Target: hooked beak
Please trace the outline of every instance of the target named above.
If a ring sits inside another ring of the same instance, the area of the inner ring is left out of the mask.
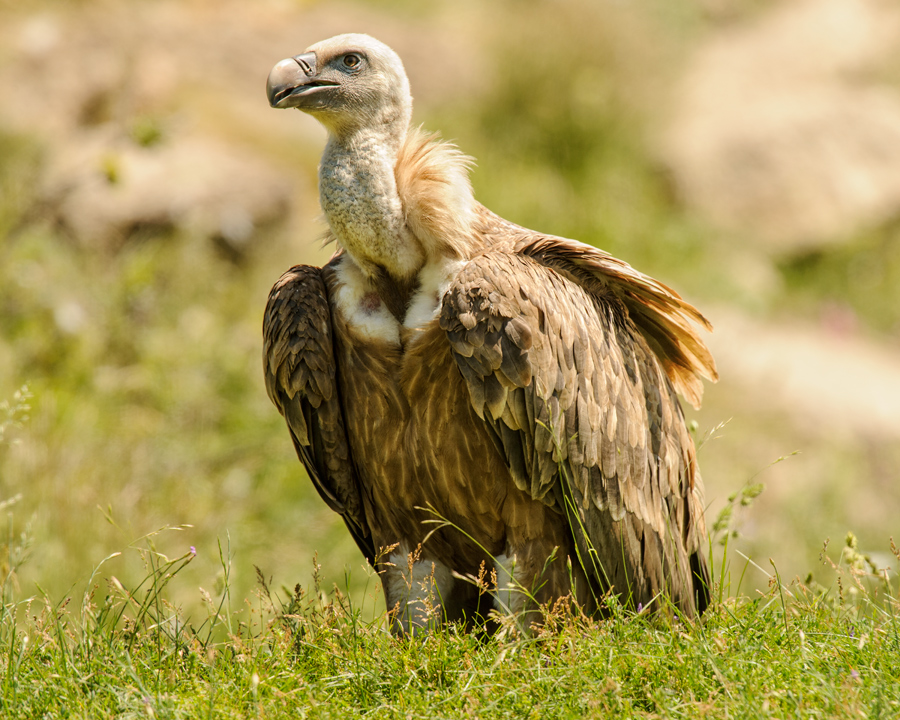
[[[319,89],[337,85],[337,83],[317,79],[317,60],[314,52],[307,52],[281,61],[275,65],[269,74],[266,87],[268,100],[272,108],[283,108],[298,107],[301,103],[301,97],[314,93]]]

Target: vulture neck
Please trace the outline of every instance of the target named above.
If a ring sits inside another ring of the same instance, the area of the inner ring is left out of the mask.
[[[395,304],[384,295],[399,292],[407,301],[399,300],[401,306],[408,305],[408,297],[418,283],[416,276],[426,262],[425,250],[407,226],[403,205],[397,187],[395,171],[399,151],[406,137],[406,126],[399,130],[395,124],[372,128],[362,128],[346,134],[330,134],[322,159],[319,172],[320,201],[331,229],[350,257],[376,287],[387,305]],[[381,292],[381,285],[396,286]]]

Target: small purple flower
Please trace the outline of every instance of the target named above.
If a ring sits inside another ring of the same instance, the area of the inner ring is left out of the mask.
[[[849,632],[849,637],[853,638],[855,636],[854,633],[854,629],[852,625]]]
[[[637,606],[637,613],[639,614],[642,612],[643,606],[641,602],[639,602]]]
[[[196,555],[196,550],[195,546],[190,546],[190,552],[192,555]]]
[[[850,675],[854,680],[859,678],[859,673],[855,669],[851,669]]]

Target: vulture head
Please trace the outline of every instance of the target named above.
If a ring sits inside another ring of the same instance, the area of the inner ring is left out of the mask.
[[[347,136],[362,128],[382,128],[404,133],[409,125],[412,105],[409,83],[401,59],[390,47],[365,34],[344,34],[316,43],[300,54],[283,60],[276,64],[268,76],[267,93],[270,105],[275,108],[296,108],[313,116],[337,137]]]

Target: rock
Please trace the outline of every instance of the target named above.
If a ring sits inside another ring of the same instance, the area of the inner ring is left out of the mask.
[[[663,154],[685,203],[724,228],[758,240],[772,253],[801,251],[834,242],[861,228],[876,226],[900,215],[900,91],[877,78],[878,70],[887,66],[900,46],[900,7],[885,0],[796,0],[778,5],[748,25],[722,28],[699,50],[687,69],[671,124],[665,134]]]
[[[85,132],[81,143],[63,145],[50,155],[43,185],[45,200],[59,222],[68,229],[81,245],[96,247],[115,247],[135,231],[145,228],[163,229],[180,227],[223,243],[239,255],[257,227],[279,221],[287,214],[293,194],[293,182],[255,156],[216,140],[180,135],[146,147],[125,138],[111,137],[107,128],[90,132]]]
[[[829,313],[819,327],[796,320],[779,323],[761,323],[734,309],[718,308],[709,312],[716,329],[709,339],[709,345],[716,359],[722,385],[736,390],[738,396],[751,400],[767,412],[779,410],[792,419],[794,425],[814,437],[866,437],[880,442],[897,443],[900,439],[900,353],[897,349],[877,344],[856,331],[853,318]]]

